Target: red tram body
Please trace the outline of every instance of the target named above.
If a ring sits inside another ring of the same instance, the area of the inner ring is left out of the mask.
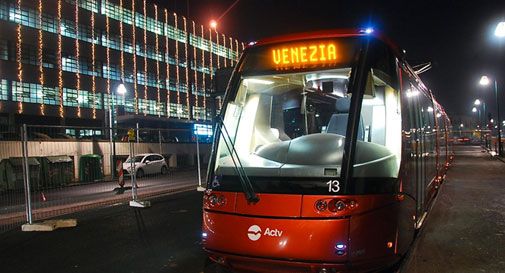
[[[220,120],[217,125],[203,206],[203,245],[211,260],[238,272],[369,272],[393,265],[405,254],[414,238],[416,229],[420,228],[453,157],[450,141],[451,123],[446,113],[392,43],[381,35],[365,30],[336,30],[279,37],[258,42],[245,50],[228,86]]]

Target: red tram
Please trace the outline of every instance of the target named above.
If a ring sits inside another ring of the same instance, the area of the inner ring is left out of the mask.
[[[453,156],[450,144],[451,123],[444,110],[392,43],[386,37],[369,30],[337,30],[285,36],[260,41],[245,50],[229,82],[222,111],[217,125],[203,206],[203,245],[211,260],[238,272],[355,272],[378,270],[393,265],[406,253],[423,221]]]

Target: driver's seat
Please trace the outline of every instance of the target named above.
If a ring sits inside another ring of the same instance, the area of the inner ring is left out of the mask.
[[[331,117],[327,126],[326,133],[331,133],[346,136],[347,124],[349,117],[350,102],[350,98],[341,98],[337,100],[335,105],[336,111]],[[364,139],[365,131],[361,115],[360,118],[357,135],[357,140],[363,141]]]

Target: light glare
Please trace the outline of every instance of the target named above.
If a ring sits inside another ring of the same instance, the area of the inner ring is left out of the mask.
[[[117,88],[117,93],[121,95],[125,95],[127,91],[127,90],[124,84],[122,82]]]
[[[474,105],[478,106],[481,105],[481,101],[478,99],[477,98],[474,102]]]
[[[266,85],[270,85],[274,83],[273,81],[264,80],[258,79],[245,79],[244,81],[247,83],[253,83]]]
[[[479,84],[485,86],[489,85],[490,81],[488,77],[486,76],[482,76],[479,82]]]
[[[475,107],[473,107],[472,110],[473,113],[477,112],[477,108]]]
[[[500,38],[501,38],[505,37],[505,21],[501,21],[503,22],[499,22],[496,27],[494,35]]]
[[[210,27],[215,30],[217,27],[217,21],[213,19],[213,20],[210,21]]]

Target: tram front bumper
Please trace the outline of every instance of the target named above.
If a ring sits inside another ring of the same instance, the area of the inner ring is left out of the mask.
[[[226,253],[240,257],[254,257],[263,259],[274,260],[314,262],[318,264],[325,263],[344,263],[348,261],[349,218],[328,219],[279,218],[247,216],[209,211],[204,211],[203,222],[203,244],[205,249],[212,253]]]

